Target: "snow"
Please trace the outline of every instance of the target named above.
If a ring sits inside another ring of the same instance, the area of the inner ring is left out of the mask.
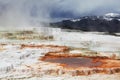
[[[109,17],[104,17],[105,20],[110,21],[114,19]]]
[[[70,21],[75,22],[80,21],[82,19],[73,19]]]
[[[116,13],[109,13],[105,14],[105,17],[120,17],[120,14]]]

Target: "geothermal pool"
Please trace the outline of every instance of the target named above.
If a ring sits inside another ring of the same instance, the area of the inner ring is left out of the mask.
[[[63,65],[63,67],[68,67],[66,68],[72,67],[73,68],[86,67],[97,67],[103,64],[101,63],[103,62],[97,61],[93,61],[96,59],[82,57],[52,57],[48,56],[50,57],[45,57],[43,60],[43,61],[48,62],[55,63],[59,63]]]

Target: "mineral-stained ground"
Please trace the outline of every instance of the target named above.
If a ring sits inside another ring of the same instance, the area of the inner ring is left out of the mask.
[[[0,62],[1,60],[0,67],[0,80],[120,80],[120,37],[111,36],[98,33],[94,33],[74,32],[60,31],[59,29],[55,29],[51,32],[51,28],[49,32],[53,34],[47,34],[43,32],[38,29],[33,29],[31,30],[16,30],[12,31],[8,30],[0,31]]]

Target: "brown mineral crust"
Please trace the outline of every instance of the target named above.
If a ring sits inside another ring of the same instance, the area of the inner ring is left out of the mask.
[[[45,56],[40,59],[40,60],[48,62],[56,63],[60,63],[60,65],[64,65],[64,67],[73,68],[86,67],[90,67],[90,68],[94,67],[98,67],[102,65],[104,62],[101,61],[101,59],[104,60],[102,59],[106,60],[108,58],[100,57],[102,58],[98,57],[94,58],[96,57],[77,57],[63,56],[65,57],[61,56],[60,57],[56,56]]]
[[[1,43],[0,46],[4,46],[8,44]]]
[[[64,52],[59,53],[61,52],[49,52],[44,56],[50,56],[63,57],[79,57],[83,55],[80,54],[72,54]]]
[[[64,74],[69,74],[67,73],[74,75],[78,75],[76,76],[81,75],[86,75],[98,73],[106,74],[110,74],[119,73],[120,71],[120,62],[119,60],[115,60],[104,57],[73,57],[63,56],[65,57],[61,56],[59,57],[57,56],[45,56],[40,59],[41,60],[47,62],[54,63],[54,64],[58,63],[57,64],[59,63],[60,64],[58,65],[63,67],[63,70],[62,70]]]
[[[65,46],[52,45],[37,45],[33,44],[29,45],[25,44],[21,44],[21,49],[28,48],[46,48],[55,49],[59,49],[55,52],[64,52],[69,50],[69,48]]]
[[[94,74],[98,73],[105,74],[109,74],[120,73],[120,60],[117,60],[111,59],[107,57],[93,56],[94,57],[86,56],[85,56],[80,53],[69,53],[69,48],[66,46],[49,45],[39,45],[33,44],[29,45],[25,44],[21,44],[21,49],[28,48],[36,48],[45,49],[43,48],[51,49],[51,51],[49,51],[49,52],[44,55],[46,56],[41,57],[39,60],[43,62],[43,64],[43,65],[42,65],[38,66],[39,73],[44,72],[46,74],[52,75],[54,74],[58,75],[65,74],[69,74],[73,76],[86,75]],[[43,68],[44,63],[48,63],[45,66],[48,67],[50,68],[48,69],[44,69],[44,67]],[[53,52],[52,50],[53,48]],[[40,62],[39,64],[41,64]],[[37,63],[36,65],[38,65]],[[56,68],[57,66],[57,70]],[[53,65],[55,66],[52,66]],[[32,66],[31,67],[32,69]]]
[[[120,69],[120,60],[116,60],[112,59],[114,60],[110,59],[107,59],[103,60],[99,60],[104,64],[99,67],[104,68],[115,68],[119,67]]]

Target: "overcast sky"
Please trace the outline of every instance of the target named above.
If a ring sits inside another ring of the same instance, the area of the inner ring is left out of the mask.
[[[56,19],[69,18],[82,16],[89,15],[102,15],[106,13],[113,12],[115,12],[120,13],[120,0],[0,0],[0,26],[1,24],[18,25],[20,23],[24,25],[26,24],[26,25],[31,22],[35,23],[40,22],[47,21],[51,21]]]

